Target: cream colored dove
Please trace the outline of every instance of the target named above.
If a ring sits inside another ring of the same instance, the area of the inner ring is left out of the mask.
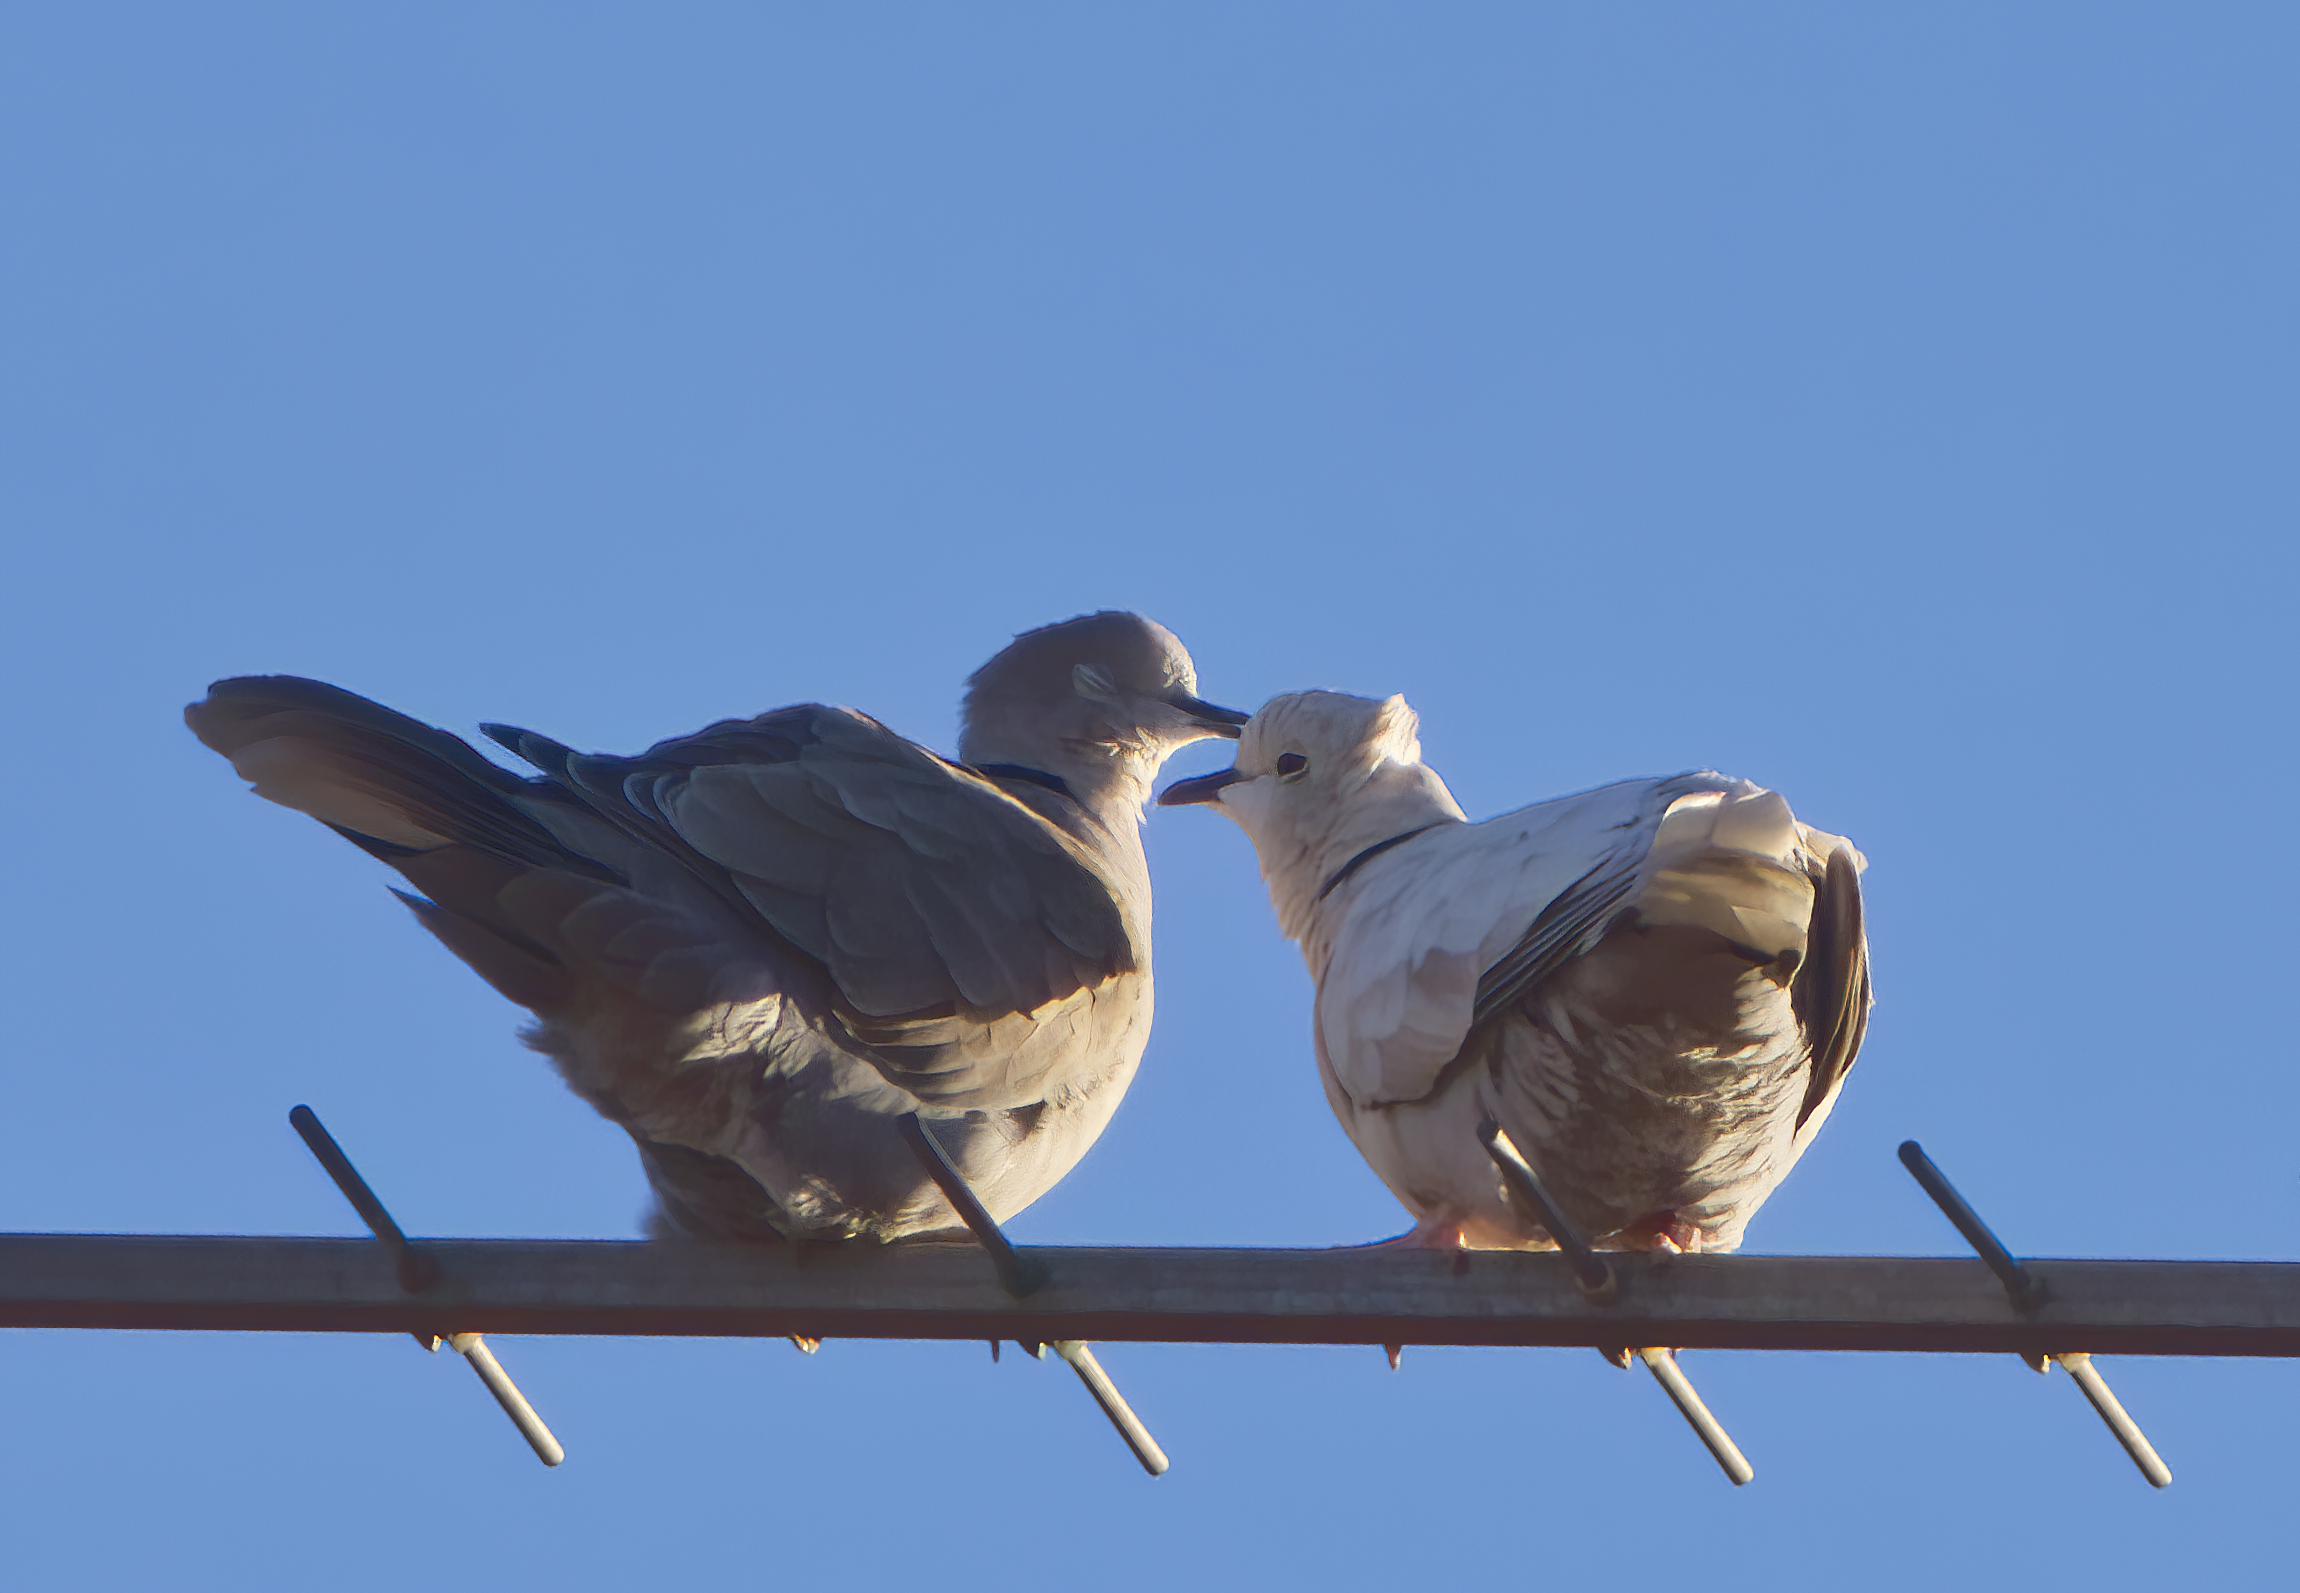
[[[1845,841],[1798,822],[1780,795],[1713,772],[1622,782],[1472,824],[1420,753],[1417,719],[1406,703],[1311,691],[1272,699],[1247,725],[1232,769],[1169,787],[1161,804],[1209,803],[1240,824],[1251,838],[1283,932],[1300,945],[1316,985],[1313,1031],[1316,1060],[1332,1107],[1368,1162],[1417,1219],[1413,1243],[1488,1248],[1546,1246],[1550,1237],[1508,1198],[1480,1138],[1481,1124],[1504,1128],[1583,1235],[1602,1248],[1728,1251],[1821,1126],[1861,1045],[1871,998],[1859,876],[1865,860]]]

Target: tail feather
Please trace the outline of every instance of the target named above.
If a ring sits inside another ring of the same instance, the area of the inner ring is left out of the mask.
[[[543,735],[514,726],[488,722],[480,726],[483,733],[509,751],[563,783],[571,783],[567,767],[575,755],[571,749]]]
[[[493,764],[460,739],[336,687],[296,676],[230,678],[212,685],[208,698],[185,709],[186,723],[203,742],[228,758],[261,796],[311,815],[355,838],[420,853],[458,844],[535,866],[571,867],[599,875],[598,864],[574,856],[512,799],[514,794],[542,795],[541,789]]]
[[[424,897],[395,889],[392,893],[411,909],[421,924],[508,1000],[537,1012],[548,1012],[567,1003],[570,982],[565,968],[530,942],[509,940],[466,914],[451,911]]]
[[[206,700],[186,708],[186,720],[205,743],[229,756],[231,740],[256,738],[247,729],[281,713],[313,713],[364,729],[430,755],[481,784],[506,792],[521,789],[527,782],[487,760],[459,738],[344,689],[306,678],[285,675],[238,677],[213,682]]]
[[[1774,792],[1751,788],[1738,793],[1703,792],[1679,799],[1666,813],[1651,845],[1652,865],[1632,902],[1646,925],[1684,925],[1707,929],[1765,960],[1788,956],[1791,967],[1804,958],[1815,884],[1800,865],[1798,826],[1786,801]]]
[[[319,682],[285,676],[226,679],[186,710],[186,723],[203,742],[228,758],[261,796],[308,813],[394,868],[420,893],[396,892],[423,925],[507,998],[542,1013],[566,1006],[574,989],[567,960],[505,905],[513,886],[538,876],[555,878],[580,891],[622,882],[616,871],[563,845],[535,815],[536,806],[565,798],[546,782],[532,782],[499,768],[461,740],[356,695]]]
[[[1792,986],[1797,1012],[1813,1053],[1807,1094],[1797,1120],[1801,1139],[1817,1129],[1816,1114],[1825,1112],[1862,1047],[1873,999],[1857,855],[1848,844],[1830,854],[1818,880],[1811,936],[1811,952]]]
[[[515,884],[540,872],[565,879],[568,870],[543,870],[470,847],[457,846],[396,858],[385,857],[421,894],[531,958],[555,967],[564,962],[534,925],[523,922],[505,903],[505,893]],[[587,888],[598,889],[597,884],[586,881]]]

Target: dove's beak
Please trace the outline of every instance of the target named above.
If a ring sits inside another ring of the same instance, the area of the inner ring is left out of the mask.
[[[1187,714],[1202,727],[1221,737],[1236,740],[1252,715],[1216,705],[1190,694],[1181,694],[1169,699],[1171,705]]]
[[[1179,781],[1168,787],[1157,799],[1158,806],[1170,806],[1218,803],[1221,790],[1252,778],[1234,767],[1211,774]]]

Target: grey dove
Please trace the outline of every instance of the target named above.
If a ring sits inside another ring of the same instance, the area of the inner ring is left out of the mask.
[[[1170,786],[1162,804],[1212,804],[1248,832],[1285,936],[1299,943],[1315,982],[1313,1048],[1329,1102],[1370,1165],[1417,1219],[1412,1243],[1489,1248],[1543,1247],[1550,1237],[1508,1198],[1478,1132],[1488,1122],[1503,1128],[1583,1235],[1602,1248],[1728,1251],[1822,1125],[1861,1046],[1871,999],[1859,875],[1865,861],[1846,841],[1799,823],[1780,795],[1711,771],[1627,781],[1472,823],[1421,756],[1417,719],[1406,703],[1311,691],[1272,699],[1246,726],[1233,769]]]
[[[1246,716],[1199,699],[1191,658],[1170,631],[1130,613],[1101,612],[1023,634],[969,679],[956,762],[855,711],[807,704],[722,723],[631,757],[578,753],[533,732],[487,725],[489,735],[542,773],[522,778],[452,736],[335,687],[289,676],[225,679],[185,712],[190,728],[267,798],[317,818],[406,877],[402,899],[447,947],[536,1020],[525,1037],[584,1099],[633,1136],[658,1203],[657,1228],[712,1237],[898,1238],[957,1228],[957,1219],[898,1134],[897,1118],[915,1110],[997,1219],[1019,1212],[1070,1171],[1112,1117],[1142,1057],[1152,1019],[1151,894],[1139,830],[1156,770],[1174,749],[1212,735],[1236,736]]]

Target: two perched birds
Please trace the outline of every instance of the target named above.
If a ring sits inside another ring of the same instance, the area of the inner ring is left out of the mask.
[[[1415,1244],[1526,1248],[1551,1240],[1506,1194],[1479,1131],[1503,1127],[1582,1231],[1604,1247],[1727,1250],[1821,1125],[1859,1048],[1870,997],[1855,850],[1796,821],[1778,795],[1713,773],[1628,782],[1472,824],[1425,764],[1407,705],[1319,692],[1277,697],[1252,717],[1203,701],[1182,643],[1141,616],[1102,612],[1023,634],[969,679],[957,759],[940,757],[856,711],[805,704],[713,726],[630,758],[578,753],[529,731],[485,727],[539,774],[513,775],[457,738],[334,687],[288,676],[222,680],[185,717],[263,796],[316,817],[405,877],[404,901],[443,943],[536,1020],[527,1036],[578,1093],[633,1136],[658,1202],[658,1230],[718,1238],[913,1238],[959,1227],[896,1126],[914,1112],[997,1220],[1021,1211],[1071,1169],[1111,1119],[1142,1056],[1151,1023],[1150,892],[1139,827],[1162,761],[1192,741],[1242,735],[1234,769],[1170,787],[1160,802],[1214,804],[1249,832],[1281,922],[1317,979],[1314,1049],[1330,1102],[1373,1168],[1416,1216]]]

